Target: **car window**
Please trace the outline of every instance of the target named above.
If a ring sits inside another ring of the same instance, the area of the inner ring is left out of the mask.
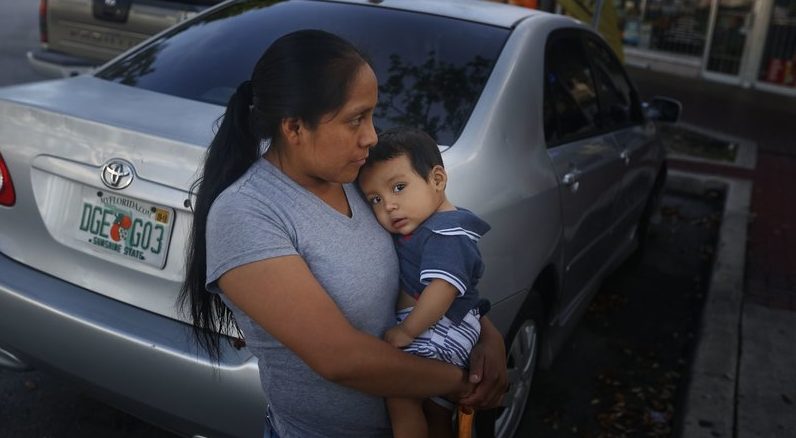
[[[554,146],[560,143],[597,134],[600,128],[599,106],[591,68],[578,35],[569,32],[567,35],[553,35],[546,46],[544,96],[544,124],[545,136],[548,146]]]
[[[381,130],[400,125],[407,125],[426,130],[442,145],[452,145],[460,133],[478,99],[495,62],[509,34],[509,29],[431,15],[369,6],[329,2],[252,0],[232,3],[194,21],[190,21],[99,71],[96,76],[111,81],[186,98],[224,105],[239,83],[248,78],[257,60],[270,43],[280,36],[299,29],[312,28],[325,30],[340,35],[355,44],[371,58],[379,83],[379,105],[374,116],[377,129]]]
[[[592,62],[597,91],[600,103],[602,123],[605,129],[616,129],[634,123],[640,123],[640,108],[632,88],[621,66],[609,49],[594,37],[588,36],[585,40],[586,50],[590,55]]]

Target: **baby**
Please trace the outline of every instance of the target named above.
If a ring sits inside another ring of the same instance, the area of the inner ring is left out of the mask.
[[[489,225],[469,211],[455,206],[447,198],[445,192],[447,176],[437,144],[428,134],[416,129],[400,128],[383,132],[359,174],[358,183],[381,225],[393,235],[400,264],[401,291],[397,305],[397,319],[399,323],[384,335],[386,341],[415,355],[441,360],[464,368],[468,367],[470,351],[480,336],[479,296],[475,286],[485,269],[476,242],[490,229]],[[452,435],[449,411],[433,403],[425,403],[427,418],[424,414],[423,401],[412,399],[388,399],[387,403],[395,437],[413,437],[430,436]],[[434,398],[438,404],[451,405]]]

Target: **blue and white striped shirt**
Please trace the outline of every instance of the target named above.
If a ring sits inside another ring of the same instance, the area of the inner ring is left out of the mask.
[[[461,322],[467,312],[478,305],[479,297],[476,286],[484,270],[477,242],[491,228],[488,224],[467,209],[459,208],[455,211],[438,212],[432,215],[410,235],[394,235],[400,266],[401,287],[409,294],[418,297],[426,286],[436,277],[453,285],[460,294],[446,313],[447,317],[457,324]]]

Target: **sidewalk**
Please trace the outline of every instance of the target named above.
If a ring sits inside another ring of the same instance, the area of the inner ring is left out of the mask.
[[[756,160],[748,167],[671,159],[670,167],[675,175],[686,175],[695,184],[723,184],[729,188],[710,292],[706,304],[688,392],[682,431],[682,437],[773,438],[796,437],[796,99],[763,92],[635,69],[629,69],[644,99],[657,95],[676,98],[684,104],[683,122],[751,141],[757,148]]]

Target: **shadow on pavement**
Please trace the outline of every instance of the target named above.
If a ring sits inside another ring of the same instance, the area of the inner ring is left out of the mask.
[[[710,190],[703,196],[676,191],[668,185],[653,221],[644,254],[628,261],[606,280],[550,370],[538,372],[520,435],[544,437],[611,437],[632,436],[669,437],[677,432],[703,304],[709,284],[713,258],[724,202],[724,192]]]

